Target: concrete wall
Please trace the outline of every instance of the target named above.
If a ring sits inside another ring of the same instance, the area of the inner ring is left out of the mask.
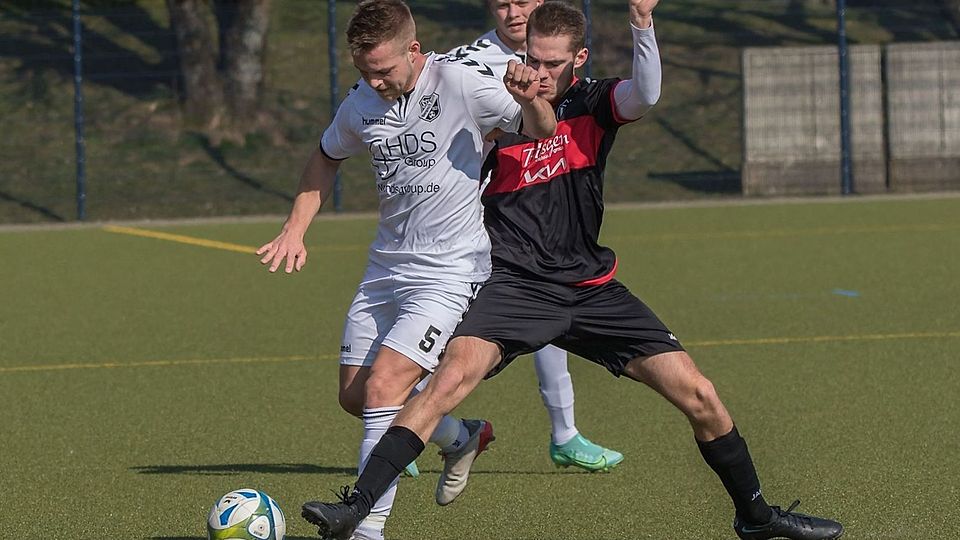
[[[837,194],[841,190],[840,167],[839,69],[837,48],[829,46],[785,48],[748,48],[743,51],[744,99],[744,154],[742,174],[743,193],[747,195]],[[862,193],[886,192],[886,156],[883,128],[883,104],[881,70],[881,51],[879,46],[855,46],[850,48],[851,84],[851,121],[855,191]]]
[[[922,191],[960,189],[960,42],[939,42],[932,43],[888,45],[886,51],[887,95],[887,111],[890,163],[889,185],[891,191]]]
[[[879,46],[853,46],[850,51],[851,79],[851,112],[854,190],[859,193],[960,190],[960,41],[912,44],[892,44],[881,50]],[[744,195],[839,194],[840,190],[839,77],[837,47],[747,48],[743,54],[744,94],[744,152],[742,179]]]

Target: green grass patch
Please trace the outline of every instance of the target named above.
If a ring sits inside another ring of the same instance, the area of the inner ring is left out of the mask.
[[[311,262],[300,275],[269,275],[252,255],[83,228],[0,231],[0,282],[5,284],[0,310],[0,395],[3,399],[0,464],[5,483],[3,528],[11,538],[203,539],[205,514],[217,496],[247,485],[274,495],[288,515],[290,539],[311,538],[314,530],[298,517],[298,505],[352,481],[361,425],[337,406],[337,356],[342,319],[364,268],[373,219],[327,219],[316,222],[307,238]],[[956,361],[960,348],[960,281],[960,198],[710,207],[617,209],[608,211],[603,236],[621,257],[619,278],[663,316],[717,386],[750,445],[768,500],[782,505],[803,498],[801,509],[840,518],[852,540],[955,538],[960,528],[944,508],[959,496],[960,452],[949,428],[960,421]],[[522,360],[478,389],[456,413],[493,420],[499,440],[478,464],[467,493],[453,506],[441,509],[432,502],[439,463],[429,450],[420,458],[421,479],[405,479],[387,531],[389,539],[730,539],[731,506],[716,478],[702,462],[683,417],[652,391],[579,360],[570,363],[577,393],[577,423],[586,436],[624,452],[626,461],[612,473],[594,475],[554,469],[547,455],[549,428],[530,361]],[[255,247],[275,236],[279,222],[163,225],[162,231]]]

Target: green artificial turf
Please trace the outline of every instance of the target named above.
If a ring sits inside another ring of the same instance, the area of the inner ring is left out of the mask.
[[[361,274],[374,225],[373,219],[320,219],[307,237],[311,262],[299,275],[269,275],[253,255],[109,232],[97,227],[1,230],[0,376],[3,416],[0,426],[0,469],[4,483],[0,528],[8,538],[201,540],[206,512],[217,497],[237,487],[258,487],[275,497],[287,513],[289,539],[311,538],[314,532],[297,514],[303,500],[333,498],[331,491],[352,480],[361,425],[337,407],[337,355],[342,318]],[[658,311],[716,385],[749,444],[769,502],[784,505],[802,498],[801,510],[841,519],[851,540],[960,538],[955,512],[960,495],[960,451],[954,431],[960,420],[958,358],[960,354],[960,197],[703,207],[614,209],[607,212],[603,239],[620,254],[619,278]],[[389,540],[448,539],[730,539],[732,508],[714,474],[703,464],[684,418],[652,391],[572,358],[578,427],[590,438],[624,452],[626,461],[610,475],[554,469],[547,455],[549,428],[530,361],[522,360],[478,389],[457,414],[492,419],[499,439],[479,462],[463,499],[444,509],[432,503],[439,461],[430,449],[420,458],[421,478],[404,480],[388,533]],[[136,227],[254,247],[274,237],[278,221]]]

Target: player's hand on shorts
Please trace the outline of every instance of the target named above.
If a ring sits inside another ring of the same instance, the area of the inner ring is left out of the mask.
[[[289,274],[295,270],[299,272],[307,262],[307,251],[300,236],[283,231],[272,241],[262,246],[256,251],[256,255],[262,255],[260,262],[265,265],[269,264],[268,270],[272,273],[276,271],[286,258],[285,272]]]
[[[536,97],[539,89],[540,78],[537,70],[529,66],[510,59],[503,79],[506,88],[516,101],[521,103],[533,101]]]

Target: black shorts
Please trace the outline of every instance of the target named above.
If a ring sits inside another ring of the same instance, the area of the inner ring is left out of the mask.
[[[519,355],[535,352],[550,343],[603,366],[616,376],[620,376],[628,362],[638,357],[647,357],[662,353],[684,350],[680,343],[652,311],[616,279],[600,286],[578,287],[552,283],[500,272],[494,274],[482,287],[477,297],[471,304],[453,335],[477,337],[498,344],[502,354],[502,361],[488,376],[495,375]]]

